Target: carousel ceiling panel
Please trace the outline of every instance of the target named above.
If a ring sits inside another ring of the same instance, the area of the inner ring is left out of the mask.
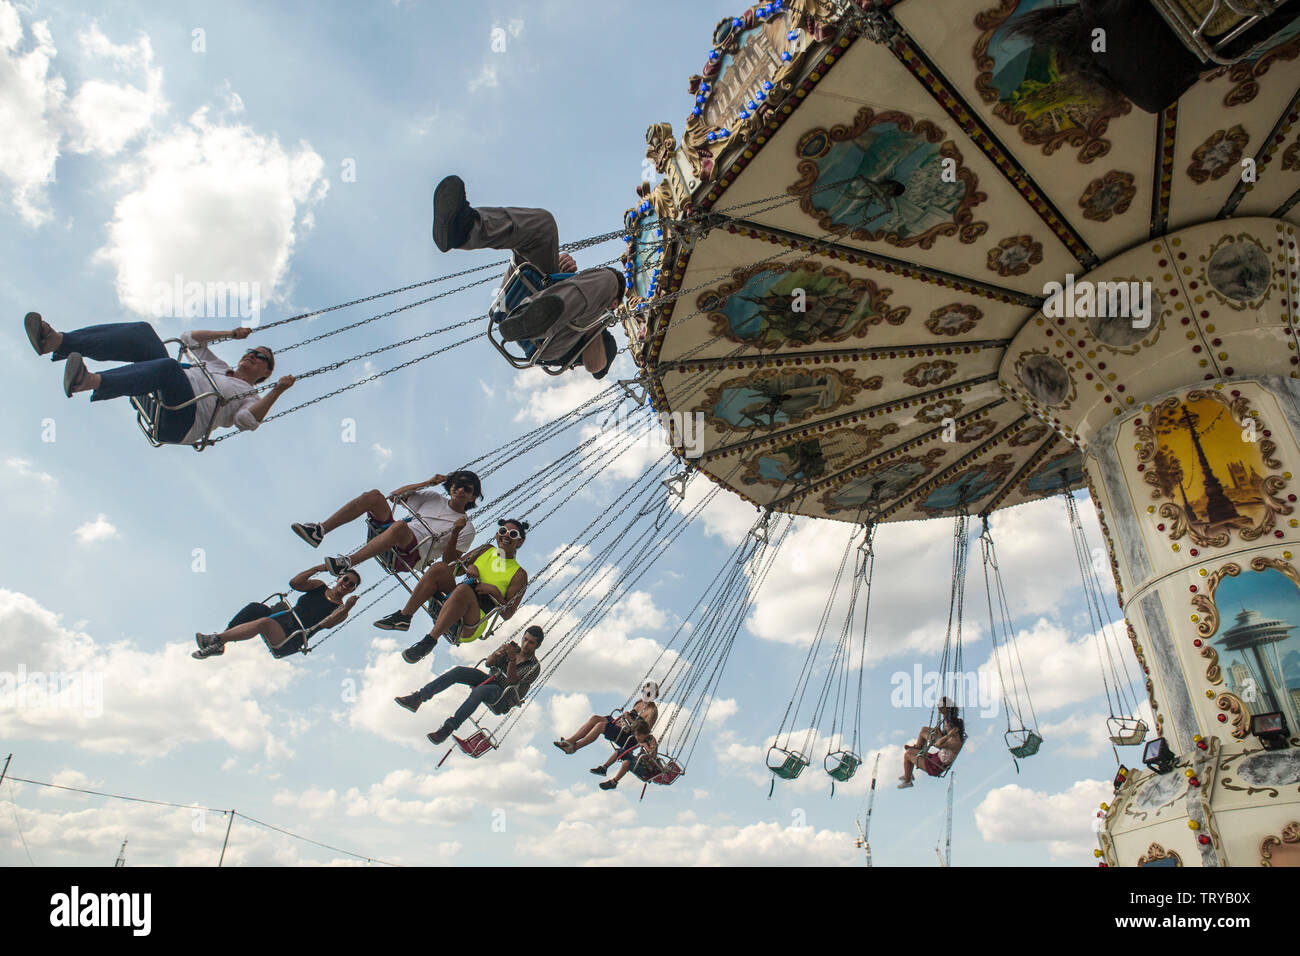
[[[1296,109],[1297,88],[1300,84],[1300,25],[1298,21],[1271,51],[1259,55],[1252,65],[1243,63],[1195,85],[1176,104],[1174,146],[1168,231],[1231,214],[1271,215],[1300,185],[1300,155],[1292,154],[1294,169],[1286,168],[1285,151],[1262,162],[1272,146]],[[1245,210],[1236,208],[1249,194],[1243,181],[1244,159],[1254,160],[1257,182],[1249,192],[1259,191]],[[1262,208],[1272,198],[1278,199],[1272,207]]]
[[[1035,294],[1047,280],[1078,267],[1079,262],[983,152],[938,105],[886,46],[858,41],[845,52],[790,117],[735,178],[718,202],[718,208],[751,222],[820,241],[830,241]],[[763,198],[793,196],[794,201],[759,203]]]
[[[758,358],[674,369],[660,379],[669,410],[703,415],[705,459],[767,447],[777,442],[799,440],[844,424],[873,423],[890,446],[942,428],[946,419],[953,419],[956,431],[965,424],[959,419],[1001,398],[996,382],[1001,349],[971,350],[970,346],[947,346],[937,349],[912,349],[862,356],[855,360],[793,363],[790,359]],[[973,440],[976,432],[967,430],[964,440]]]
[[[1293,332],[1295,267],[1294,227],[1276,220],[1246,219],[1205,223],[1124,253],[1078,282],[1098,290],[1087,317],[1035,314],[1005,353],[999,377],[1012,394],[1061,427],[1062,431],[1086,446],[1098,429],[1125,409],[1192,382],[1257,373],[1294,374],[1298,354]],[[1150,281],[1153,294],[1150,328],[1139,328],[1129,316],[1099,316],[1102,282]],[[1080,292],[1075,291],[1073,311],[1080,312]]]
[[[951,96],[950,110],[968,114],[965,124],[987,130],[985,148],[992,156],[1009,156],[1020,189],[1029,194],[1039,193],[1098,259],[1123,251],[1148,234],[1155,182],[1158,118],[1133,107],[1124,97],[1111,95],[1059,73],[1050,49],[1037,48],[1028,40],[1010,35],[1018,16],[1051,0],[906,0],[892,9],[915,53],[918,73],[923,70],[933,91]]]
[[[753,355],[768,357],[860,349],[924,348],[981,342],[985,347],[1003,344],[1016,333],[1039,299],[991,286],[978,286],[916,268],[906,268],[907,276],[891,265],[873,261],[848,261],[847,256],[814,255],[789,245],[783,248],[771,233],[739,234],[719,228],[697,243],[679,283],[686,292],[677,299],[661,346],[654,357],[660,368],[679,362]]]

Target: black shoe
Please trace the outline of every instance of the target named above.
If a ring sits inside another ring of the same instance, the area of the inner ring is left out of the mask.
[[[563,313],[563,303],[556,296],[540,295],[531,299],[515,309],[499,323],[500,336],[506,341],[537,340],[551,330]]]
[[[466,200],[464,182],[455,175],[444,178],[436,187],[434,195],[434,213],[432,231],[433,240],[438,249],[443,252],[460,247],[467,239],[479,217]]]
[[[324,537],[324,533],[320,525],[315,523],[293,523],[290,528],[302,539],[316,549],[322,542]]]
[[[436,639],[431,636],[426,636],[419,641],[402,652],[403,659],[408,663],[414,664],[420,661],[432,651],[436,645]]]
[[[451,735],[451,731],[441,728],[426,735],[432,744],[439,745],[446,741]]]
[[[608,773],[608,768],[603,766],[598,767],[590,768],[590,772],[593,774],[604,777]]]
[[[611,790],[617,787],[617,781],[613,780],[607,780],[602,782],[598,785],[601,790]]]
[[[393,698],[397,704],[402,707],[413,713],[417,712],[422,701],[417,693],[412,694],[400,697]]]
[[[349,557],[340,555],[340,556],[325,557],[324,563],[328,572],[336,577],[351,569]]]
[[[381,629],[395,631],[408,631],[412,618],[400,612],[395,612],[375,622],[374,626]]]

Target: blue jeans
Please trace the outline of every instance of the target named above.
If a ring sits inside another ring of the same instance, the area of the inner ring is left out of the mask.
[[[98,325],[65,333],[59,349],[51,356],[56,362],[75,352],[95,361],[117,361],[129,363],[100,373],[101,385],[91,393],[91,401],[101,401],[126,396],[146,396],[158,392],[164,404],[177,405],[192,400],[195,394],[182,365],[167,355],[166,348],[149,322]],[[158,439],[164,442],[178,442],[188,433],[195,420],[196,408],[192,405],[174,412],[160,411]]]
[[[464,702],[448,720],[442,725],[442,729],[449,732],[455,731],[463,722],[469,718],[481,703],[496,701],[503,692],[503,687],[494,681],[488,683],[490,675],[475,668],[460,666],[451,669],[427,684],[417,692],[421,701],[425,702],[455,684],[467,685],[473,688]]]

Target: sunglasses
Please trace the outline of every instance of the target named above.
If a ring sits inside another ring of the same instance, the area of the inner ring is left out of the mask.
[[[502,534],[513,540],[520,540],[523,538],[523,534],[517,529],[503,527],[499,529],[498,534]]]
[[[466,491],[472,494],[477,494],[476,490],[473,485],[465,482],[458,482],[460,481],[450,483],[450,491],[461,490]]]
[[[262,361],[266,365],[270,368],[271,362],[271,357],[266,353],[256,350],[250,350],[245,353],[246,356],[252,356]]]

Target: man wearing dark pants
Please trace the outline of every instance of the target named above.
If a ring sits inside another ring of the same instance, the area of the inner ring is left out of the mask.
[[[151,325],[145,322],[102,324],[60,334],[36,313],[28,313],[24,320],[25,331],[37,355],[51,354],[52,361],[67,361],[64,374],[65,393],[69,395],[93,389],[92,401],[158,393],[166,406],[178,406],[214,390],[201,368],[187,366],[168,356],[165,345]],[[194,443],[218,427],[237,427],[243,430],[256,429],[279,396],[294,383],[294,376],[283,376],[270,393],[258,399],[255,386],[269,377],[275,364],[271,349],[261,346],[248,350],[233,369],[208,349],[207,343],[220,338],[246,339],[252,330],[244,326],[230,331],[191,331],[178,338],[203,363],[216,386],[217,395],[209,395],[174,411],[159,410],[157,439],[164,443]],[[83,359],[128,363],[99,373],[89,372]]]
[[[484,664],[495,673],[486,673],[476,668],[456,667],[439,676],[418,691],[394,700],[401,706],[413,712],[436,695],[456,684],[466,685],[472,688],[466,699],[451,717],[438,729],[426,735],[435,746],[441,744],[483,703],[491,705],[508,692],[514,698],[513,703],[521,703],[540,671],[540,664],[535,655],[543,640],[543,630],[535,625],[527,628],[521,645],[510,642],[501,646],[488,657]]]
[[[537,360],[544,364],[566,364],[580,355],[583,366],[597,379],[604,378],[617,351],[617,343],[608,329],[593,337],[593,326],[605,312],[616,307],[623,297],[626,283],[621,272],[615,268],[601,267],[577,272],[525,300],[500,323],[501,336],[508,341],[538,340],[553,332]],[[488,207],[471,207],[466,200],[464,185],[458,176],[449,176],[438,185],[434,198],[433,240],[440,250],[488,248],[510,250],[516,262],[526,260],[547,275],[576,269],[573,258],[559,252],[558,228],[551,213],[543,209]]]

